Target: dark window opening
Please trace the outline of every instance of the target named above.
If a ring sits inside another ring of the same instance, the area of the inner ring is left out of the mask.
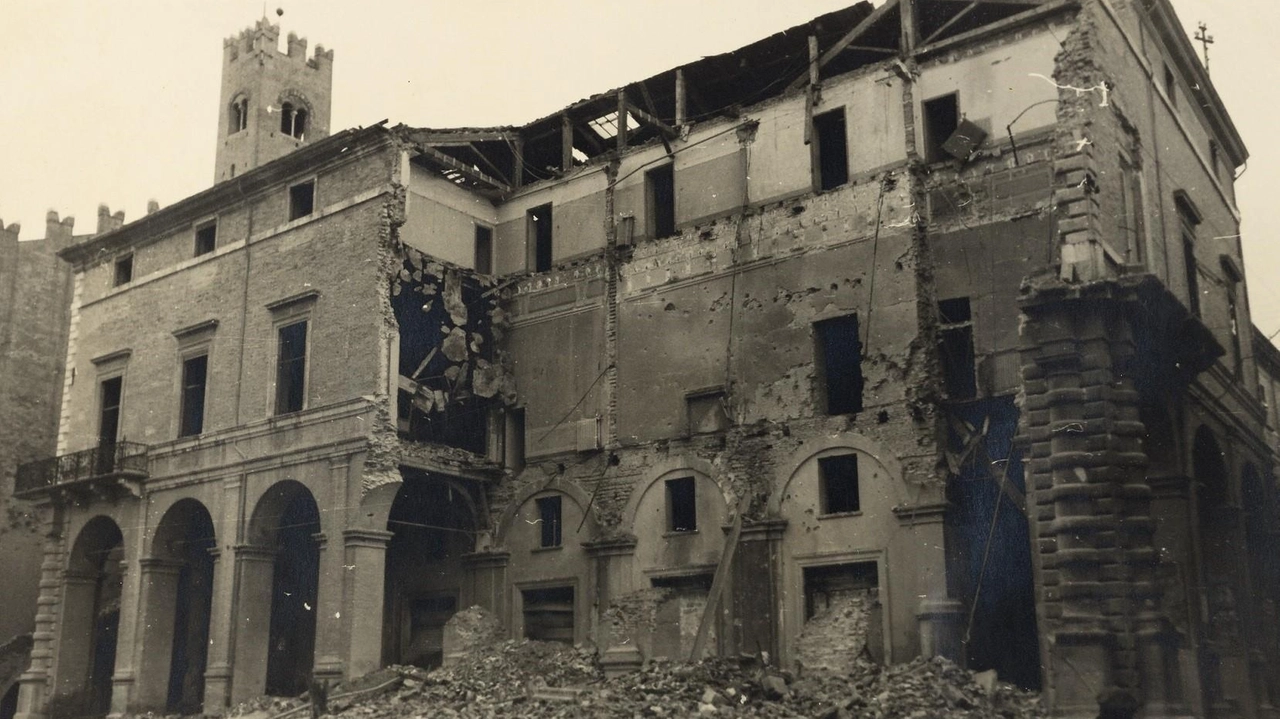
[[[295,107],[292,103],[284,102],[281,108],[281,123],[280,132],[300,140],[304,139],[307,117],[306,109]]]
[[[114,282],[113,286],[120,286],[128,283],[132,281],[133,273],[133,255],[127,255],[116,260],[114,267]]]
[[[530,640],[560,642],[570,644],[574,643],[574,588],[570,586],[540,589],[522,589],[524,628],[525,637]]]
[[[275,414],[286,414],[303,410],[305,393],[307,322],[303,321],[281,327],[278,332],[279,341],[275,406]]]
[[[312,214],[314,206],[315,180],[293,185],[289,190],[289,220],[295,220]]]
[[[683,477],[665,481],[667,502],[668,532],[692,532],[697,530],[697,513],[695,479],[691,477]]]
[[[850,454],[818,458],[821,514],[851,513],[860,511],[860,504],[857,455]]]
[[[493,236],[492,229],[486,226],[476,225],[474,239],[474,266],[477,273],[484,274],[492,274]]]
[[[817,322],[814,326],[817,347],[816,358],[819,395],[825,414],[832,415],[847,414],[862,411],[863,379],[861,365],[862,350],[857,315],[850,315]]]
[[[528,236],[533,246],[533,271],[542,272],[551,270],[553,258],[553,231],[552,204],[546,204],[528,210],[527,215]]]
[[[213,252],[216,248],[217,228],[216,220],[197,227],[195,231],[195,256],[199,256]]]
[[[826,191],[842,186],[848,182],[848,152],[845,113],[844,108],[814,116],[813,125],[815,142],[814,155],[817,160],[814,164],[817,173],[816,184],[819,190]]]
[[[811,619],[816,615],[841,606],[854,596],[863,599],[869,604],[877,601],[878,567],[874,561],[846,564],[803,568],[805,602],[805,619]]]
[[[675,201],[673,164],[667,164],[646,173],[646,190],[649,220],[651,224],[650,228],[653,238],[659,239],[675,235]]]
[[[1188,305],[1191,312],[1198,317],[1201,313],[1200,300],[1200,292],[1198,278],[1198,268],[1194,251],[1196,235],[1196,227],[1199,223],[1199,219],[1194,212],[1183,199],[1179,198],[1176,203],[1179,216],[1183,253],[1185,278],[1188,294]]]
[[[1232,357],[1234,374],[1238,378],[1242,375],[1243,359],[1239,325],[1239,312],[1236,294],[1234,288],[1228,294],[1229,331],[1231,335]]]
[[[514,408],[507,411],[506,442],[504,454],[504,466],[517,472],[523,469],[525,462],[525,408]]]
[[[99,441],[101,445],[112,445],[119,439],[119,432],[122,396],[122,377],[115,377],[101,381],[100,386],[100,406]]]
[[[1165,91],[1170,103],[1175,107],[1177,106],[1176,79],[1172,70],[1166,63],[1164,66],[1164,75]]]
[[[693,394],[686,397],[686,407],[688,428],[689,434],[701,434],[718,432],[727,429],[730,423],[726,407],[726,394],[720,390]]]
[[[925,101],[923,107],[925,155],[926,162],[938,162],[951,157],[944,151],[943,146],[959,126],[958,94],[954,93]]]
[[[183,363],[182,378],[180,437],[202,434],[204,414],[207,376],[207,354],[186,359]]]
[[[1209,143],[1211,171],[1215,179],[1220,179],[1220,153],[1219,148],[1216,142],[1211,140]]]
[[[939,326],[940,352],[945,388],[949,399],[956,400],[973,399],[977,393],[975,373],[976,365],[972,316],[969,298],[963,297],[939,301]]]
[[[247,129],[247,119],[248,115],[247,98],[239,98],[232,103],[231,110],[231,121],[229,127],[229,134],[233,134]]]
[[[1141,177],[1141,171],[1131,163],[1121,157],[1122,185],[1120,196],[1122,206],[1121,217],[1125,225],[1123,229],[1127,244],[1125,251],[1127,261],[1131,263],[1141,262],[1143,253],[1143,245],[1145,241],[1145,215]]]
[[[541,532],[541,539],[540,546],[544,548],[559,547],[562,541],[561,517],[562,503],[562,498],[557,495],[539,498],[536,501]]]

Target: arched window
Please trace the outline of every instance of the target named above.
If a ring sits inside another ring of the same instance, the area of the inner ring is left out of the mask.
[[[306,109],[302,107],[296,107],[293,103],[283,102],[281,108],[281,132],[300,140],[304,139],[304,134],[308,117]]]
[[[247,129],[248,107],[247,97],[240,95],[231,104],[230,112],[229,135]]]

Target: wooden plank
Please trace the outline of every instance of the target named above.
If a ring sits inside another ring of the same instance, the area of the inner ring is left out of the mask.
[[[523,153],[524,141],[522,136],[518,135],[513,140],[514,161],[513,180],[515,189],[523,186],[524,166],[524,160]]]
[[[497,179],[475,169],[448,155],[428,146],[419,146],[419,151],[431,157],[447,167],[472,179],[492,186],[504,192],[510,192],[511,188],[506,184]]]
[[[677,127],[681,127],[686,124],[687,115],[686,92],[686,82],[683,68],[676,69],[675,94],[676,113],[675,122]]]
[[[472,143],[471,147],[484,165],[492,171],[497,178],[510,185],[510,181],[502,170],[494,165],[478,146]]]
[[[616,126],[617,124],[616,145],[617,149],[621,152],[627,147],[628,142],[627,111],[628,103],[626,98],[625,89],[620,89],[617,94]]]
[[[969,5],[963,8],[944,23],[924,40],[922,44],[928,44],[944,34],[948,30],[982,4],[982,0],[973,0]]]
[[[574,165],[573,156],[573,125],[567,113],[561,115],[562,124],[561,127],[561,142],[562,148],[561,169],[566,172],[572,169]]]
[[[643,110],[627,102],[627,108],[630,113],[638,119],[642,121],[655,126],[663,133],[673,137],[678,134],[676,130],[658,118]]]
[[[870,28],[892,9],[896,8],[901,0],[888,0],[885,4],[876,9],[847,33],[822,55],[818,62],[819,69],[824,66],[837,56],[856,40],[867,32]],[[806,74],[793,81],[788,85],[787,90],[796,90],[805,83],[809,76]]]
[[[737,506],[737,512],[723,551],[721,559],[717,566],[704,608],[690,656],[690,661],[698,661],[701,657],[706,645],[711,627],[719,613],[719,606],[727,584],[733,561],[742,532],[743,517],[749,506],[749,495],[744,493]]]
[[[918,43],[918,34],[919,28],[916,10],[916,0],[899,0],[900,28],[901,32],[899,49],[905,56],[913,52]]]

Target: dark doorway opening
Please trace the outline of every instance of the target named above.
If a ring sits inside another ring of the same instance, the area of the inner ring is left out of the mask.
[[[276,556],[274,564],[266,689],[266,694],[274,696],[297,696],[308,688],[314,662],[319,553],[315,535],[321,531],[318,510],[310,493],[301,490],[293,496],[279,517],[276,534]]]

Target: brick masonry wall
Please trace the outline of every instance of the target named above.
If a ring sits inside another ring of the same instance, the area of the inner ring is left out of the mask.
[[[17,464],[53,455],[55,449],[71,295],[71,270],[55,253],[73,242],[73,219],[49,214],[45,239],[20,242],[17,224],[0,229],[0,564],[7,578],[7,588],[0,600],[0,641],[33,628],[38,587],[41,539],[37,531],[38,523],[33,507],[11,497]]]

